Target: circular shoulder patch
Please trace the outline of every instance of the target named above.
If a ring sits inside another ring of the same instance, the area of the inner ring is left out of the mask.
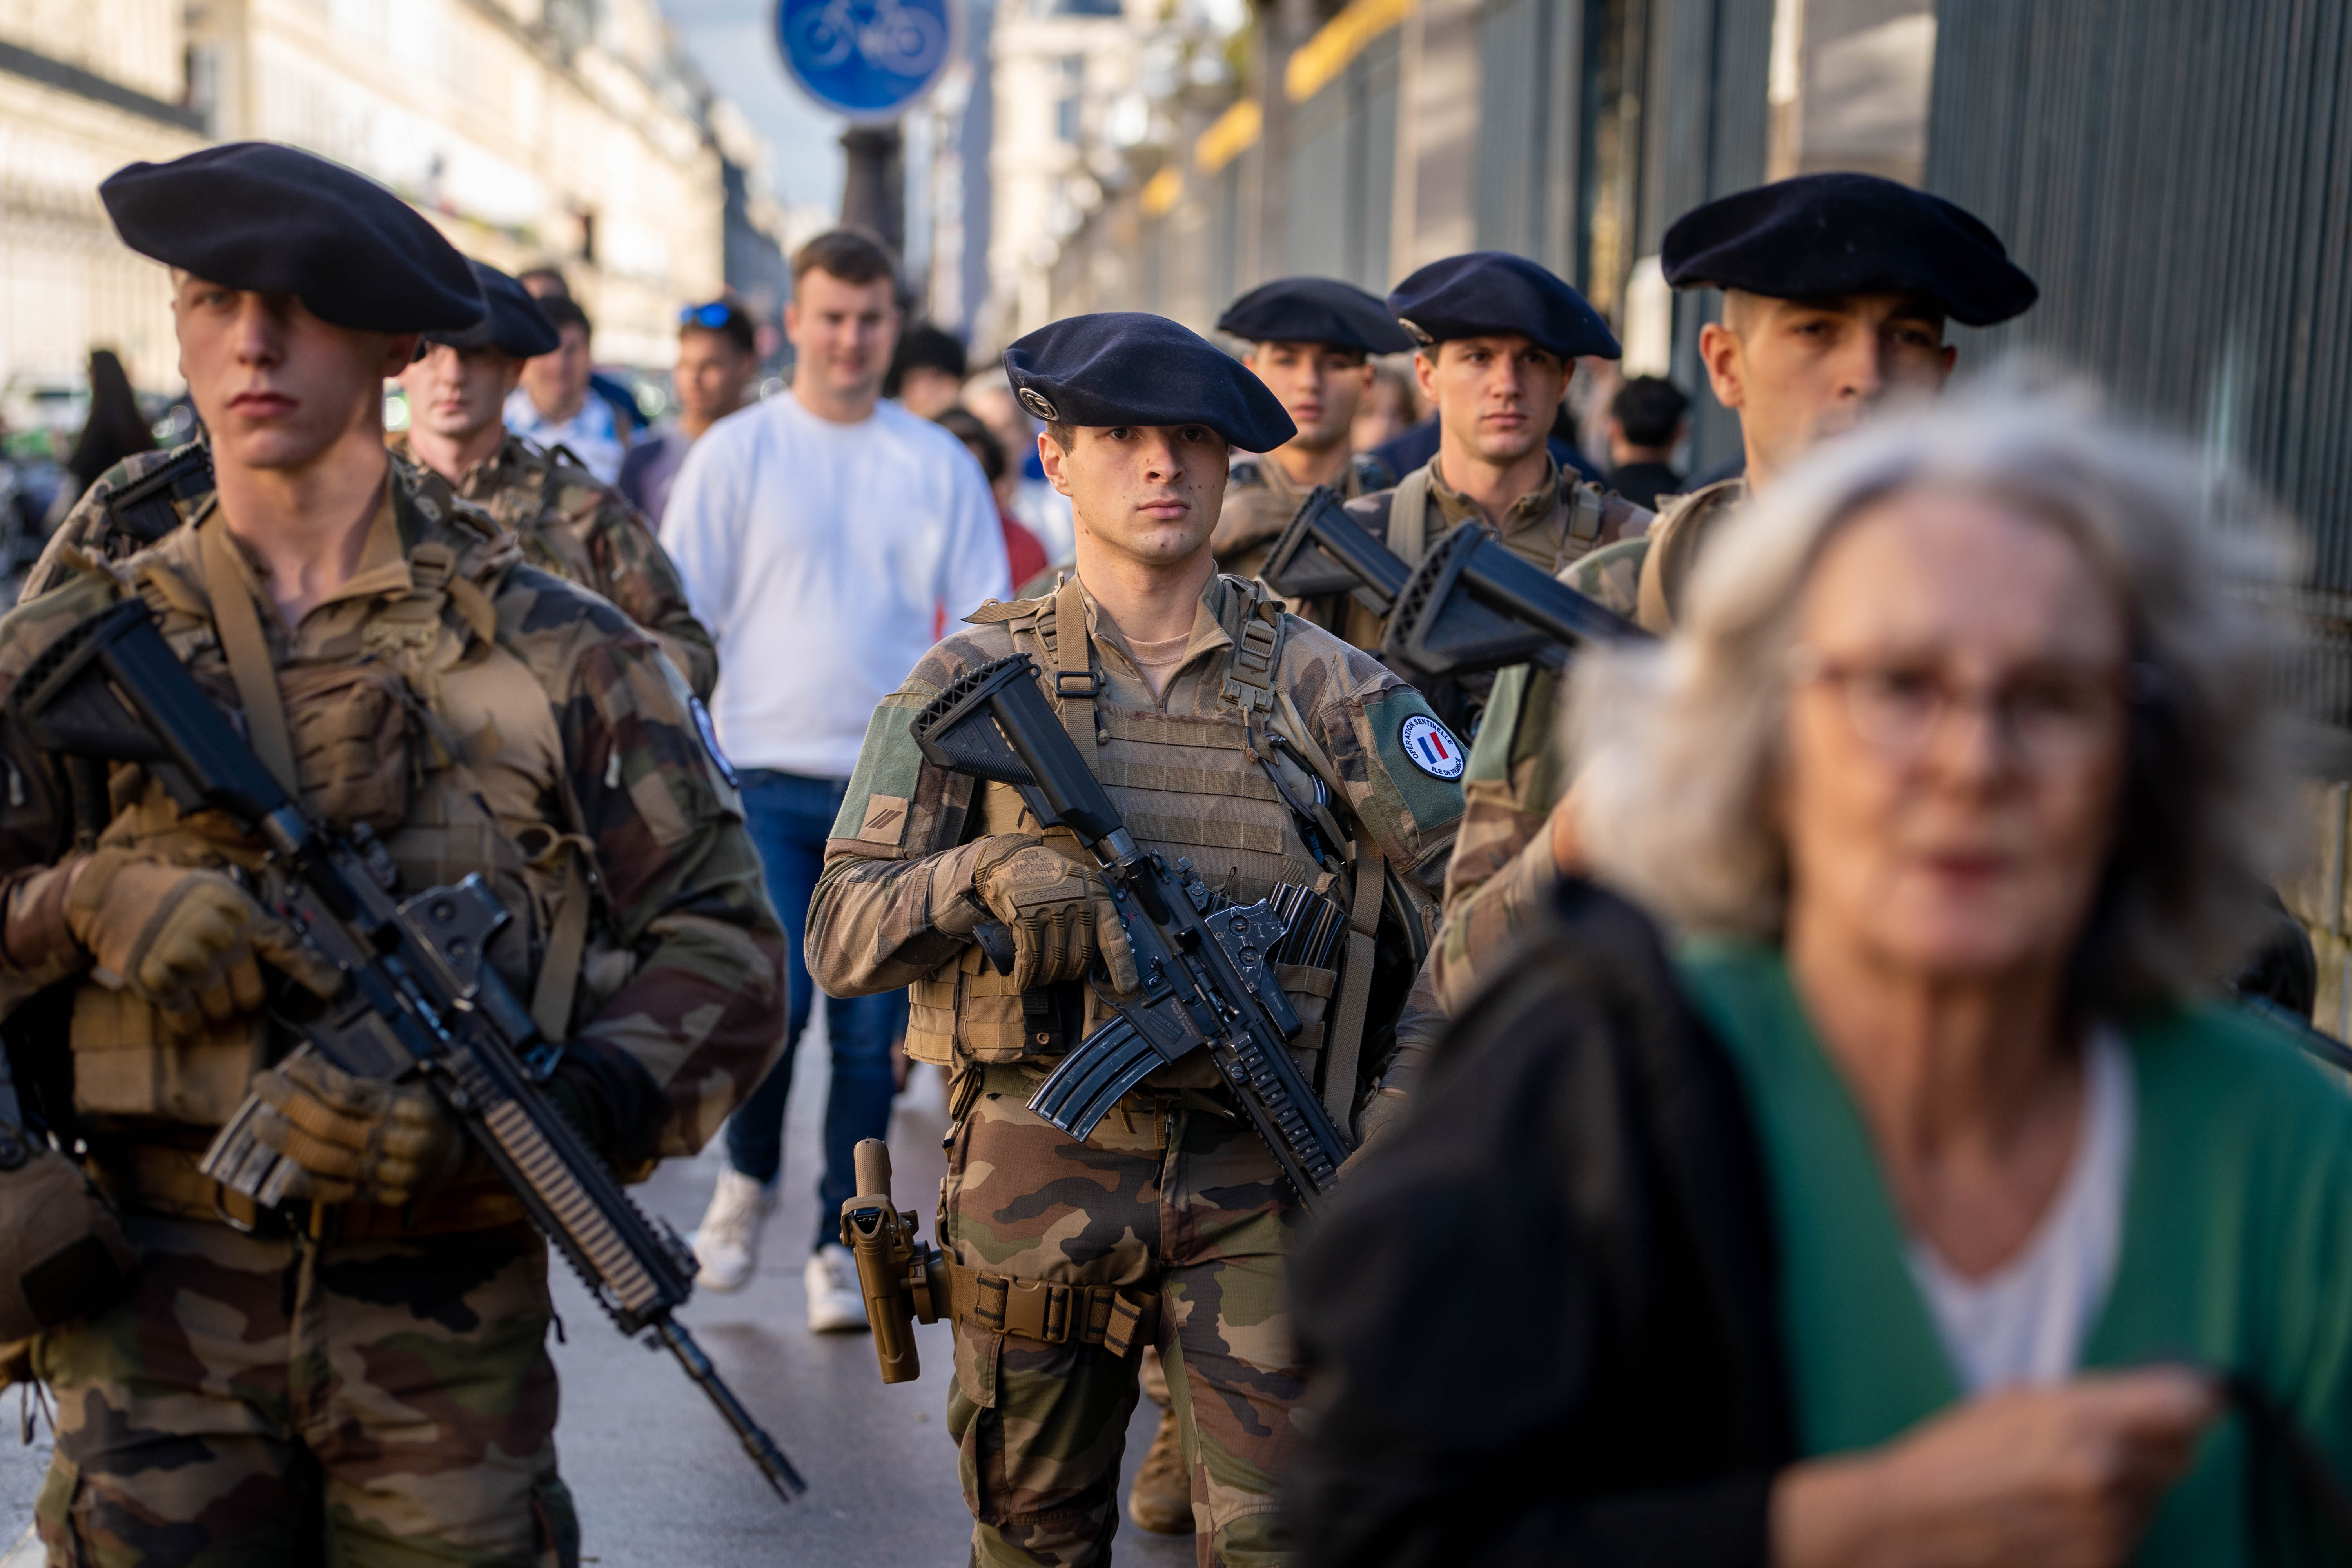
[[[1050,423],[1058,422],[1059,413],[1053,402],[1035,388],[1024,386],[1018,391],[1017,397],[1021,404],[1037,417]]]
[[[1458,780],[1465,772],[1467,758],[1460,742],[1433,717],[1415,713],[1403,720],[1400,733],[1400,743],[1406,756],[1423,772],[1443,780]]]

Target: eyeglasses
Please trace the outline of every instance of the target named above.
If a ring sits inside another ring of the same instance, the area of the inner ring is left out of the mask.
[[[695,326],[709,330],[720,330],[727,326],[736,313],[736,308],[728,301],[719,300],[702,304],[682,307],[677,314],[680,326]]]
[[[2053,663],[2023,667],[1990,682],[1962,682],[1927,658],[1838,661],[1811,647],[1800,647],[1791,661],[1797,684],[1827,687],[1842,698],[1844,713],[1858,739],[1893,763],[1916,762],[1954,710],[1984,711],[2008,755],[2038,773],[2078,763],[2108,741],[2123,710],[2153,696],[2159,678],[2154,667],[2136,663],[2122,669]]]

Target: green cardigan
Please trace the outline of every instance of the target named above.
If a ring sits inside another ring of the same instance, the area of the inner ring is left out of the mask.
[[[2114,1282],[2084,1346],[2086,1368],[2185,1359],[2252,1374],[2315,1440],[2339,1477],[2352,1477],[2352,1100],[2276,1026],[2218,1005],[2176,1013],[2128,1032],[2137,1079],[2137,1121],[2122,1243]],[[1799,1452],[1811,1457],[1883,1444],[1959,1399],[1958,1381],[1904,1259],[1902,1234],[1857,1108],[1815,1039],[1777,948],[1713,942],[1691,944],[1678,960],[1692,997],[1737,1060],[1758,1122],[1780,1232],[1783,1325]],[[2163,1502],[2136,1563],[2212,1565],[2252,1562],[2242,1426],[2233,1420],[2216,1425],[2191,1469]]]

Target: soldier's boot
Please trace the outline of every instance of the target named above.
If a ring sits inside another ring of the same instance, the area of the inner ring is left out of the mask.
[[[1128,1513],[1136,1525],[1149,1532],[1171,1535],[1191,1535],[1196,1528],[1192,1511],[1190,1468],[1186,1466],[1177,1419],[1172,1410],[1162,1410],[1158,1430],[1141,1463],[1128,1501]]]
[[[1190,1470],[1184,1461],[1180,1430],[1172,1409],[1165,1368],[1155,1348],[1147,1345],[1140,1361],[1139,1382],[1143,1394],[1160,1408],[1160,1425],[1140,1465],[1127,1503],[1130,1519],[1147,1532],[1175,1535],[1191,1534],[1196,1530],[1192,1510]]]

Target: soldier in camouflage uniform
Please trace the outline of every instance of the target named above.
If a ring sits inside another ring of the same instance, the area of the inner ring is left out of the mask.
[[[1040,454],[1078,518],[1078,569],[1049,597],[987,606],[929,654],[875,714],[811,910],[805,954],[817,984],[836,995],[914,987],[908,1056],[951,1068],[954,1124],[938,1227],[954,1289],[956,1378],[949,1412],[982,1565],[1108,1563],[1124,1430],[1137,1397],[1137,1350],[1155,1343],[1168,1369],[1202,1563],[1284,1561],[1274,1490],[1294,1447],[1300,1377],[1286,1315],[1283,1261],[1298,1216],[1296,1196],[1203,1058],[1157,1071],[1080,1143],[1034,1115],[1024,1103],[1056,1058],[1108,1016],[1100,993],[1136,984],[1132,957],[1091,864],[1065,829],[1042,830],[1015,791],[930,766],[908,732],[913,714],[962,672],[1020,649],[1038,660],[1043,686],[1138,838],[1246,901],[1281,880],[1320,887],[1348,915],[1344,963],[1278,973],[1308,1024],[1293,1048],[1342,1126],[1380,1066],[1363,1036],[1395,1008],[1412,957],[1376,982],[1379,933],[1429,918],[1459,808],[1458,789],[1413,742],[1439,730],[1422,700],[1373,660],[1272,605],[1246,579],[1216,576],[1207,541],[1223,490],[1226,444],[1264,451],[1289,437],[1291,425],[1265,386],[1193,334],[1157,317],[1122,314],[1066,320],[1015,342],[1005,359],[1022,401],[1050,426]],[[1011,928],[1017,954],[1009,976],[986,965],[971,933],[992,917]]]
[[[1275,542],[1315,485],[1324,485],[1347,500],[1393,486],[1396,476],[1375,456],[1349,450],[1357,411],[1373,379],[1370,355],[1403,353],[1413,345],[1377,298],[1337,279],[1307,277],[1276,279],[1239,297],[1217,321],[1217,330],[1250,344],[1242,360],[1273,392],[1299,433],[1276,450],[1234,461],[1212,545],[1222,572],[1255,578]],[[1286,606],[1332,631],[1343,630],[1343,602]]]
[[[1738,505],[1822,440],[1864,419],[1892,398],[1935,395],[1948,378],[1958,351],[1943,340],[1947,320],[1988,326],[2027,310],[2037,291],[1990,229],[1955,205],[1873,175],[1839,174],[1800,176],[1720,199],[1688,213],[1667,231],[1662,255],[1667,279],[1678,288],[1717,287],[1725,292],[1724,321],[1702,328],[1699,349],[1717,400],[1739,414],[1747,460],[1744,475],[1668,499],[1648,533],[1589,553],[1559,574],[1564,581],[1662,635],[1671,630],[1684,588],[1708,540],[1738,515]],[[1560,692],[1553,676],[1524,666],[1498,675],[1468,765],[1465,825],[1446,887],[1447,924],[1432,961],[1441,1003],[1456,1007],[1477,984],[1480,956],[1496,957],[1547,894],[1572,839],[1563,816],[1547,832],[1567,783],[1553,736]]]
[[[257,754],[331,826],[374,832],[406,889],[483,874],[514,918],[488,955],[563,1050],[548,1089],[616,1170],[698,1148],[767,1067],[784,997],[782,941],[729,778],[703,742],[677,669],[610,605],[526,563],[514,536],[382,448],[379,377],[408,361],[416,327],[461,329],[483,310],[462,258],[388,190],[292,149],[245,142],[119,172],[100,190],[127,244],[172,266],[182,362],[211,436],[219,497],[199,521],[120,562],[70,561],[65,580],[0,623],[0,691],[80,618],[135,595],[215,700],[241,713]],[[130,1300],[32,1342],[28,1364],[57,1397],[58,1441],[37,1517],[52,1562],[148,1568],[200,1562],[513,1564],[576,1563],[579,1528],[555,1466],[545,1246],[429,1089],[349,1079],[265,1014],[264,963],[291,984],[329,985],[320,958],[244,890],[264,848],[208,812],[184,816],[151,773],[117,763],[99,818],[12,824],[8,844],[51,843],[0,877],[0,975],[12,1058],[37,1110],[121,1211],[143,1271]],[[250,1091],[265,1103],[260,1134],[304,1172],[297,1199],[260,1211],[200,1174],[202,1152]],[[50,768],[15,745],[15,770]]]
[[[1389,298],[1388,306],[1418,344],[1414,365],[1423,396],[1437,405],[1441,442],[1438,454],[1394,488],[1348,502],[1347,512],[1409,564],[1417,564],[1427,548],[1466,521],[1484,521],[1510,551],[1549,573],[1620,539],[1639,536],[1651,525],[1649,510],[1564,473],[1548,450],[1547,437],[1579,355],[1618,356],[1618,345],[1605,324],[1571,287],[1533,261],[1499,252],[1475,252],[1435,262],[1409,276]]]
[[[676,571],[650,529],[625,499],[561,451],[550,452],[504,429],[500,409],[524,359],[554,344],[556,333],[519,283],[496,269],[472,262],[491,313],[482,324],[465,333],[434,335],[425,354],[402,372],[413,427],[392,444],[402,462],[431,468],[520,539],[530,563],[606,596],[647,632],[685,674],[697,698],[707,699],[718,676],[715,646],[688,605]],[[165,453],[139,454],[100,478],[49,541],[19,596],[29,600],[64,579],[68,547],[104,559],[121,559],[208,508],[213,491],[209,448],[200,440]]]

